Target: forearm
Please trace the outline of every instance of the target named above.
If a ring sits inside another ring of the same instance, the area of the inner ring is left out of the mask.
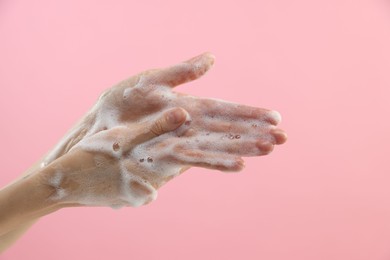
[[[40,176],[38,172],[17,181],[1,190],[0,191],[0,203],[1,207],[0,214],[0,235],[7,233],[19,225],[37,218],[52,212],[54,207],[56,206],[53,202],[49,200],[51,190],[47,187],[43,187],[39,180]]]
[[[50,187],[43,186],[40,180],[39,180],[42,176],[37,163],[37,165],[35,165],[20,178],[9,185],[0,190],[0,252],[6,249],[34,223],[42,216],[46,215],[58,209],[60,207],[52,201],[48,199],[51,192]]]
[[[33,224],[39,220],[38,218],[33,220],[32,220],[18,226],[18,227],[4,235],[0,236],[0,253],[1,253],[7,249],[23,235]]]
[[[33,225],[40,217],[56,210],[59,207],[51,207],[42,203],[49,198],[44,197],[51,192],[47,190],[51,187],[44,187],[46,192],[37,193],[42,185],[39,188],[38,181],[30,187],[28,187],[31,193],[35,194],[34,209],[22,208],[23,203],[16,202],[15,198],[11,198],[12,203],[19,206],[19,212],[22,213],[14,217],[12,211],[8,212],[6,208],[6,201],[5,197],[10,193],[22,193],[22,196],[29,196],[28,192],[24,190],[19,191],[21,186],[29,186],[24,183],[37,181],[38,176],[33,177],[32,174],[42,170],[42,163],[47,164],[59,157],[74,145],[83,135],[85,129],[82,124],[77,123],[69,132],[60,143],[40,160],[38,161],[17,179],[0,190],[0,253],[9,247]],[[92,121],[91,116],[88,114],[83,120],[87,122]],[[18,198],[27,201],[21,197]]]

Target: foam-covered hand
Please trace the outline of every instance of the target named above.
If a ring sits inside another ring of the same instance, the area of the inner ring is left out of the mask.
[[[173,177],[192,166],[228,171],[239,171],[244,165],[241,157],[263,155],[272,151],[274,145],[284,143],[287,135],[275,126],[280,122],[280,116],[277,112],[218,100],[194,97],[189,95],[173,92],[172,88],[180,84],[199,78],[213,65],[214,58],[211,54],[206,53],[168,68],[147,71],[125,80],[105,92],[87,115],[47,157],[43,164],[44,167],[54,161],[54,173],[49,181],[56,190],[55,198],[71,203],[105,206],[142,205],[156,198],[156,189]],[[167,118],[180,118],[174,124]]]

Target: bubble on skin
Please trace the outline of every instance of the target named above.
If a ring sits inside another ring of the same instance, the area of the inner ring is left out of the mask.
[[[145,162],[143,161],[146,159],[142,158],[138,160],[141,162]]]
[[[242,137],[239,135],[235,135],[235,139],[240,139]]]
[[[152,161],[153,163],[153,158],[152,157],[148,157],[147,160],[147,162],[151,163]]]

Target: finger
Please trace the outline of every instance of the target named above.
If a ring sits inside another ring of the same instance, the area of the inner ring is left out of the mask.
[[[236,135],[249,135],[255,137],[260,137],[265,134],[266,134],[270,131],[271,127],[270,125],[266,126],[263,122],[259,121],[255,121],[251,120],[252,121],[238,120],[238,119],[233,121],[221,118],[209,118],[197,118],[194,120],[193,127],[207,134],[216,133],[230,133]],[[264,127],[257,127],[262,125],[263,123]]]
[[[207,52],[180,63],[169,67],[152,71],[148,76],[147,83],[166,85],[172,87],[197,79],[204,75],[212,66],[215,58],[211,53]]]
[[[195,149],[188,150],[184,150],[180,149],[181,150],[172,155],[177,162],[189,166],[194,167],[198,167],[210,169],[230,172],[243,170],[244,166],[244,161],[239,157],[227,154],[203,151]]]
[[[249,124],[245,124],[241,121],[228,121],[221,119],[210,118],[204,117],[206,118],[196,118],[199,120],[198,124],[199,124],[203,127],[202,131],[204,131],[208,133],[234,133],[242,135],[249,132],[253,129],[252,128]]]
[[[176,129],[184,123],[188,117],[188,113],[184,109],[180,108],[174,108],[164,113],[157,119],[147,123],[142,133],[137,136],[133,139],[129,145],[132,147],[135,145],[139,144],[161,135],[172,131]]]
[[[200,99],[197,107],[198,109],[197,113],[213,118],[223,118],[227,120],[234,121],[239,119],[246,120],[259,120],[259,122],[255,122],[253,123],[259,125],[265,124],[269,124],[276,125],[280,123],[281,119],[280,114],[276,111],[271,110],[267,109],[254,107],[233,103],[215,99],[207,99],[203,98],[205,99]]]
[[[278,145],[285,143],[287,140],[287,136],[286,132],[285,132],[282,130],[278,128],[274,128],[276,129],[271,130],[271,134],[274,136],[275,142]]]
[[[245,140],[245,138],[258,139],[264,139],[270,141],[271,143],[279,145],[285,143],[287,139],[287,134],[281,129],[268,125],[268,127],[259,127],[259,122],[253,122],[237,121],[231,122],[218,119],[203,119],[203,122],[198,122],[198,124],[203,125],[201,131],[204,135],[208,136],[213,135],[222,139],[227,138],[233,139],[238,139]],[[184,135],[190,137],[196,135],[194,134],[190,135]],[[188,131],[192,129],[186,130]]]
[[[199,137],[199,140],[192,141],[191,144],[198,149],[204,151],[221,153],[228,154],[236,156],[245,157],[259,156],[266,155],[272,152],[275,142],[272,136],[265,136],[260,139],[256,139],[239,136],[241,135],[227,134],[223,135],[217,134],[211,134],[207,136]]]

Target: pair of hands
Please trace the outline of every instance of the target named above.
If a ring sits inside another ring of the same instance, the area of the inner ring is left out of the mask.
[[[213,99],[201,98],[175,92],[173,88],[179,85],[199,78],[211,68],[215,58],[209,53],[205,53],[189,60],[167,68],[146,71],[121,82],[104,92],[91,110],[44,160],[42,167],[48,169],[44,179],[46,183],[52,190],[51,198],[65,205],[109,206],[114,207],[145,205],[157,197],[157,189],[168,181],[191,167],[200,167],[223,171],[239,171],[245,166],[242,157],[264,155],[270,153],[275,145],[284,143],[287,139],[285,132],[275,126],[280,122],[280,115],[274,111],[246,106]]]

